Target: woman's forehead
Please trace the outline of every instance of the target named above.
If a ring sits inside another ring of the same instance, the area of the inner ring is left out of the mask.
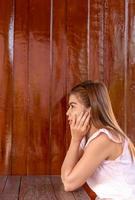
[[[79,96],[72,94],[69,96],[69,103],[76,102],[74,103],[79,103],[80,105],[81,102]]]

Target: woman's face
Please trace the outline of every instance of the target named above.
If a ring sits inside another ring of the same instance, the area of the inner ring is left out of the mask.
[[[69,101],[69,109],[68,109],[66,114],[68,117],[69,123],[71,123],[71,121],[72,121],[74,117],[78,117],[81,112],[86,112],[88,108],[85,107],[82,103],[80,99],[80,98],[73,94],[71,96],[70,94]]]

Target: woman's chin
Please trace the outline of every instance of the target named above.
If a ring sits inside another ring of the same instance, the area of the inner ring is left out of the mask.
[[[69,124],[73,123],[72,122],[72,121],[73,120],[69,121]]]

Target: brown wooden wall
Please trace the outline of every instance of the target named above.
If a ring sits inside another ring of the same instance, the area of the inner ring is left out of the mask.
[[[59,174],[61,165],[70,140],[70,136],[65,114],[68,97],[68,93],[72,86],[80,81],[88,79],[105,81],[109,90],[115,114],[121,126],[135,142],[135,0],[47,0],[0,0],[0,174]]]

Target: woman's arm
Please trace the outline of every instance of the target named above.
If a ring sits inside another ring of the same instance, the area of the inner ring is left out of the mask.
[[[71,140],[70,146],[67,153],[61,169],[61,177],[64,185],[65,191],[70,191],[74,190],[83,185],[86,181],[93,173],[100,163],[107,158],[110,152],[110,141],[106,135],[102,134],[92,141],[88,145],[85,150],[82,157],[81,157],[79,161],[79,151],[80,143],[83,137],[88,133],[89,127],[89,113],[87,112],[84,114],[81,113],[79,117],[77,119],[73,119],[71,124],[70,125],[72,139]]]
[[[77,140],[71,139],[70,145],[68,150],[66,156],[62,165],[61,172],[61,177],[64,184],[65,182],[65,177],[68,176],[71,171],[78,161],[82,155],[83,152],[82,151],[80,148],[80,140]]]
[[[104,160],[110,155],[112,143],[108,137],[103,133],[104,134],[101,133],[100,135],[88,144],[80,160],[78,161],[79,142],[78,140],[78,144],[76,141],[72,141],[63,164],[62,167],[62,180],[64,185],[65,191],[72,191],[82,186],[86,181],[94,172],[99,165]]]
[[[69,148],[63,163],[62,165],[61,172],[61,177],[65,187],[66,178],[69,174],[80,158],[81,158],[82,154],[83,154],[81,149],[80,146],[81,141],[84,136],[88,131],[89,127],[89,112],[84,113],[86,114],[80,113],[80,115],[77,120],[75,117],[74,117],[71,124],[70,123],[71,135],[71,140]]]

